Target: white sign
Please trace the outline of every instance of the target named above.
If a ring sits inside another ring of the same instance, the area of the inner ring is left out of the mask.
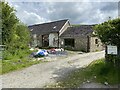
[[[117,46],[113,46],[109,45],[107,47],[107,54],[112,54],[117,55]]]

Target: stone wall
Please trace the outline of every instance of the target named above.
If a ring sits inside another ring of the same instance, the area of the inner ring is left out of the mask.
[[[104,48],[102,42],[101,44],[101,40],[96,37],[90,37],[90,52],[99,51],[103,50]],[[98,43],[96,45],[96,40],[98,40]]]
[[[58,33],[50,33],[49,36],[49,47],[58,47]]]
[[[37,43],[39,47],[42,47],[42,35],[38,35],[37,38]]]
[[[31,47],[33,47],[37,46],[37,34],[33,34],[31,37],[32,41],[31,42]]]
[[[86,53],[87,49],[87,37],[61,37],[60,40],[60,45],[63,49],[65,47],[64,44],[65,46],[64,39],[70,39],[70,38],[74,39],[74,47],[71,49],[74,50],[85,51]]]
[[[77,50],[81,51],[88,52],[100,51],[104,49],[103,45],[100,40],[101,39],[99,39],[96,37],[89,37],[89,38],[86,36],[82,36],[80,37],[64,37],[60,38],[60,43],[61,45],[60,45],[63,49],[65,46],[64,45],[64,39],[70,38],[74,38],[75,42],[74,41],[74,46],[73,50]],[[98,44],[94,43],[97,42],[94,40],[98,39]],[[88,41],[88,39],[89,39],[89,40]],[[63,44],[62,44],[62,43],[63,43]]]
[[[77,50],[83,51],[87,52],[87,41],[88,41],[87,37],[76,37],[75,40],[75,45],[74,49]]]

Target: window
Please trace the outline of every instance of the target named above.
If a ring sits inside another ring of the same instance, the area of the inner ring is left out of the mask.
[[[64,39],[65,46],[69,46],[74,47],[74,41],[75,43],[74,39]]]
[[[44,47],[48,47],[49,45],[49,35],[47,34],[43,35],[42,36],[42,46]]]
[[[98,39],[95,39],[95,44],[98,44]]]

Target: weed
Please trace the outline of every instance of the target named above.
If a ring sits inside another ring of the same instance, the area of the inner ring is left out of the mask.
[[[80,86],[80,84],[84,83],[82,82],[86,82],[88,81],[102,83],[106,82],[110,84],[116,84],[120,83],[119,79],[118,78],[118,73],[120,73],[120,71],[115,67],[105,63],[104,59],[102,59],[94,61],[85,68],[82,68],[73,72],[68,76],[61,80],[59,82],[56,86],[56,84],[54,85],[49,86],[52,87],[75,87],[75,88]]]

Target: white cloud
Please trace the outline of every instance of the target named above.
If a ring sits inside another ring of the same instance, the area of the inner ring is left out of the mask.
[[[120,0],[7,0],[5,1],[12,2],[118,2]]]
[[[72,24],[78,24],[82,23],[87,24],[95,24],[100,23],[108,19],[109,15],[112,18],[114,18],[118,16],[117,5],[117,3],[109,2],[90,2],[90,0],[86,0],[87,2],[83,1],[85,2],[23,2],[12,2],[11,5],[17,10],[16,14],[21,21],[29,25],[33,24],[42,23],[55,20],[64,19],[69,19]]]
[[[22,15],[17,15],[21,18],[21,22],[22,20],[23,22],[29,24],[27,25],[36,24],[43,23],[47,20],[46,19],[40,16],[35,13],[31,12],[23,11]],[[23,15],[24,15],[24,16],[23,17]]]

